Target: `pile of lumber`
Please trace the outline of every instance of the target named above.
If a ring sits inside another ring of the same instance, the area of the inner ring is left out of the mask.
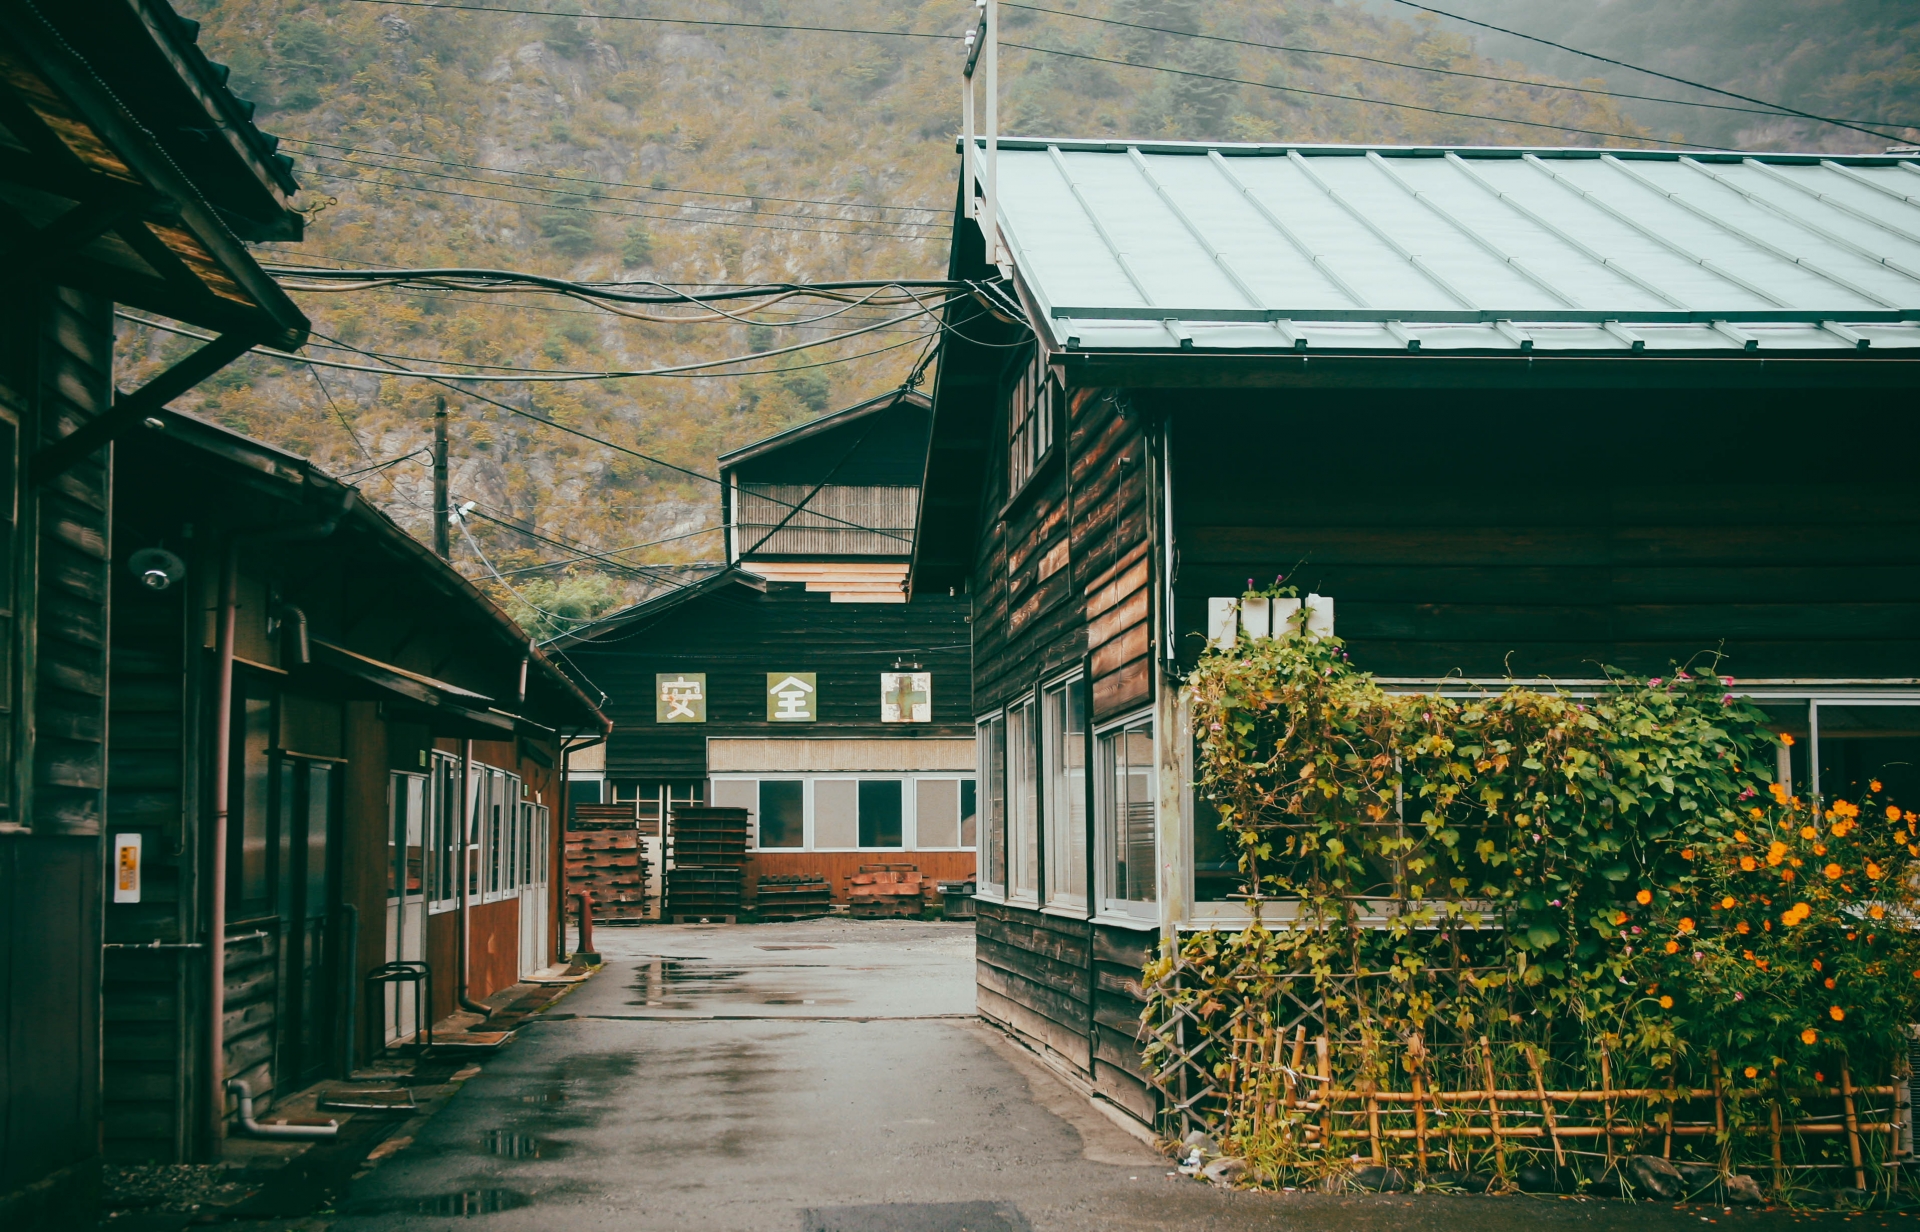
[[[763,922],[800,920],[827,915],[831,909],[832,889],[824,874],[816,873],[799,874],[767,874],[757,878],[756,897],[756,917]]]
[[[592,895],[594,918],[601,920],[643,919],[649,915],[646,887],[650,870],[631,814],[623,825],[602,820],[580,821],[566,834],[565,855],[566,879],[569,897],[584,891]]]
[[[919,918],[923,909],[923,897],[927,888],[916,865],[903,863],[861,864],[859,871],[849,877],[848,894],[849,914],[856,918]]]

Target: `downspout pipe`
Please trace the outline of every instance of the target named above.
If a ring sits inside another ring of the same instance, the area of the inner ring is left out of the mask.
[[[459,797],[463,838],[459,868],[457,927],[458,951],[455,987],[458,1007],[482,1015],[483,1020],[490,1019],[491,1009],[469,997],[470,922],[469,907],[470,880],[479,871],[469,865],[478,828],[478,820],[472,807],[471,792],[471,775],[472,739],[463,739],[460,761]]]
[[[208,1123],[211,1153],[217,1156],[224,1125],[228,1087],[224,1071],[224,997],[229,825],[231,798],[233,692],[238,599],[239,547],[245,542],[324,540],[333,533],[352,501],[352,489],[344,489],[339,507],[323,521],[302,527],[230,534],[222,558],[217,622],[211,778],[212,815],[208,939],[208,1004],[207,1059],[210,1091]]]
[[[237,1093],[239,1106],[238,1118],[241,1125],[250,1135],[269,1138],[331,1138],[337,1135],[339,1127],[338,1122],[330,1119],[323,1125],[261,1124],[255,1120],[252,1096],[248,1085],[243,1079],[232,1079],[225,1084],[226,1088]]]

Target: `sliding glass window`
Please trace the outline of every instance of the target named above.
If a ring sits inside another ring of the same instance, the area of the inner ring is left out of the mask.
[[[1044,825],[1046,836],[1046,902],[1049,906],[1084,909],[1086,905],[1086,711],[1084,679],[1075,678],[1047,688],[1043,695]]]
[[[1155,838],[1156,796],[1152,715],[1143,715],[1099,733],[1096,740],[1098,829],[1096,837],[1100,871],[1100,908],[1102,912],[1156,918],[1156,853]]]
[[[1034,700],[1029,698],[1008,707],[1006,725],[1008,801],[1008,823],[1007,834],[1009,869],[1008,899],[1036,904],[1039,899],[1040,842],[1039,825],[1039,786],[1036,759],[1038,750]]]
[[[995,715],[978,721],[976,725],[976,750],[983,796],[982,847],[977,861],[981,892],[1004,897],[1007,883],[1006,760],[1006,726],[1004,716]]]

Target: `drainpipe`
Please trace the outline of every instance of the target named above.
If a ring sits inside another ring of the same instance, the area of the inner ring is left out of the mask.
[[[248,1084],[243,1079],[232,1079],[225,1084],[226,1089],[237,1091],[239,1105],[238,1118],[243,1128],[253,1136],[275,1138],[330,1138],[338,1135],[338,1122],[330,1119],[323,1125],[296,1125],[288,1124],[262,1125],[254,1119],[253,1101]]]
[[[470,998],[468,988],[470,947],[469,926],[469,893],[470,879],[478,870],[469,867],[474,829],[478,828],[469,797],[472,739],[463,739],[460,763],[460,779],[459,796],[463,836],[460,866],[457,931],[458,945],[456,992],[458,1006],[489,1020],[491,1013],[490,1008]]]
[[[321,540],[331,535],[353,501],[353,489],[343,489],[337,510],[323,520],[308,526],[229,535],[222,562],[217,623],[211,794],[212,798],[211,877],[207,950],[209,955],[207,1060],[210,1080],[209,1140],[216,1156],[223,1133],[228,1086],[224,1079],[224,967],[231,763],[232,711],[238,596],[238,549],[242,542]],[[304,614],[301,618],[301,649],[305,652]]]

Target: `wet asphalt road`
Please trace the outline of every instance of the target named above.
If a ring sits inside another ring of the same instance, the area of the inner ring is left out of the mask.
[[[619,1230],[625,1232],[1165,1232],[1170,1229],[1539,1232],[1554,1228],[1699,1229],[1703,1222],[1771,1229],[1809,1220],[1787,1214],[1530,1198],[1229,1193],[1168,1175],[1170,1165],[972,1015],[973,962],[971,925],[824,921],[797,925],[608,929],[599,937],[608,966],[492,1060],[411,1143],[357,1182],[337,1229]],[[1920,1220],[1876,1213],[1846,1223],[1912,1228]]]

